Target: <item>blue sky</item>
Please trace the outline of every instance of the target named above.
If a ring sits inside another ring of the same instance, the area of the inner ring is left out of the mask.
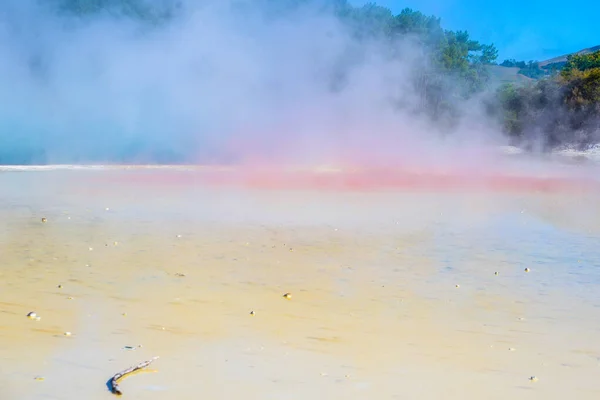
[[[443,28],[455,30],[467,30],[473,39],[486,43],[494,43],[499,50],[499,60],[510,58],[521,60],[542,60],[600,44],[600,1],[582,0],[561,1],[555,0],[506,0],[494,2],[482,0],[372,0],[377,4],[390,8],[396,14],[406,7],[441,17]],[[368,1],[350,0],[354,5],[361,5]]]

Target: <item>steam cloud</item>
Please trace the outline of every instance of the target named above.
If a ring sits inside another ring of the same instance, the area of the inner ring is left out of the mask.
[[[396,56],[389,57],[389,43],[357,41],[327,7],[317,1],[275,18],[269,2],[216,0],[184,2],[176,14],[166,22],[154,25],[107,12],[77,18],[59,12],[52,2],[41,3],[31,0],[6,0],[0,18],[0,82],[2,86],[0,117],[0,163],[166,162],[177,163],[278,162],[296,163],[379,162],[438,161],[488,142],[502,142],[497,128],[480,114],[477,99],[464,103],[462,121],[453,127],[436,124],[419,111],[422,99],[414,85],[415,75],[427,69],[427,55],[408,38],[395,46]]]

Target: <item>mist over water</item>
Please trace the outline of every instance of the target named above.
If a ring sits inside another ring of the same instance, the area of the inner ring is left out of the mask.
[[[170,16],[153,22],[127,16],[108,7],[105,11],[76,15],[61,10],[59,1],[9,0],[0,7],[0,82],[2,86],[0,117],[0,164],[71,163],[268,163],[312,164],[352,162],[357,163],[432,163],[444,160],[485,159],[480,146],[504,143],[495,124],[482,116],[479,100],[465,101],[457,125],[432,121],[422,109],[423,96],[415,87],[415,80],[430,69],[426,52],[409,38],[399,39],[392,52],[385,39],[357,40],[334,13],[334,2],[312,1],[282,11],[281,3],[265,1],[185,1],[173,9],[171,1],[153,2],[154,10],[170,10]]]

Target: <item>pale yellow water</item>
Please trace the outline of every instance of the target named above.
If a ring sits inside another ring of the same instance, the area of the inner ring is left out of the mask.
[[[260,191],[97,182],[103,172],[78,171],[0,172],[0,398],[10,400],[49,399],[110,399],[106,382],[114,373],[154,356],[161,356],[146,372],[122,380],[123,397],[135,399],[579,399],[600,399],[600,291],[600,202],[593,194],[337,193]],[[42,320],[26,318],[34,310]]]

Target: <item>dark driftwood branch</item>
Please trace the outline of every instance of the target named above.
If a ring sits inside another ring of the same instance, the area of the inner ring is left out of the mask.
[[[122,371],[116,374],[110,379],[109,384],[110,389],[113,394],[117,395],[121,395],[122,393],[120,390],[118,383],[118,380],[136,371],[144,368],[150,365],[154,361],[160,357],[153,357],[152,359],[142,362],[136,365]]]

